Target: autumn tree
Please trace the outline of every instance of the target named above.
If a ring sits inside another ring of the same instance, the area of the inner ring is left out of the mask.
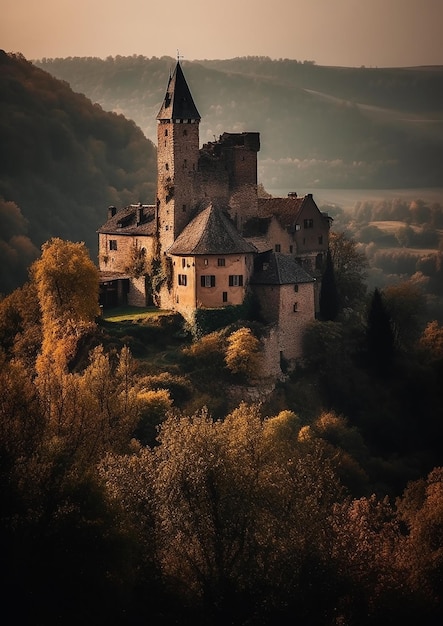
[[[249,379],[256,377],[260,370],[260,341],[257,339],[249,328],[243,327],[232,333],[227,339],[227,345],[225,359],[226,365],[233,374],[238,374]]]
[[[74,243],[55,238],[48,241],[42,247],[42,255],[33,265],[31,269],[33,280],[36,286],[42,317],[43,341],[43,354],[51,354],[54,358],[57,354],[66,361],[74,354],[78,338],[94,321],[99,312],[98,299],[99,282],[98,277],[98,270],[91,260],[84,243]]]

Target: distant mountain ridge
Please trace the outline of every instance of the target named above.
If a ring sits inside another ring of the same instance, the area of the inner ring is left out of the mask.
[[[313,63],[285,59],[273,60],[266,57],[243,57],[223,60],[182,61],[202,117],[200,136],[205,143],[225,131],[257,131],[261,133],[262,145],[259,155],[259,175],[266,188],[382,188],[440,186],[443,179],[443,66],[408,68],[351,68],[318,66]],[[169,73],[175,62],[171,57],[151,58],[136,55],[129,57],[44,59],[35,63],[55,76],[69,82],[72,88],[83,93],[106,109],[122,113],[137,123],[149,139],[156,143],[156,116]]]
[[[133,202],[153,202],[155,198],[156,172],[156,149],[134,122],[114,113],[107,112],[84,96],[73,92],[69,85],[32,64],[20,55],[12,55],[0,50],[0,293],[7,293],[26,280],[28,264],[38,255],[41,244],[53,236],[86,243],[95,262],[97,247],[97,230],[103,221],[109,204],[122,205]]]

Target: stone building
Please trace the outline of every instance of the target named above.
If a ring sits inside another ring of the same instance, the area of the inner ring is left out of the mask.
[[[126,303],[138,306],[155,305],[180,312],[185,318],[190,318],[196,309],[210,309],[242,304],[247,294],[254,293],[263,317],[272,328],[273,343],[282,358],[292,360],[300,356],[303,330],[307,322],[314,319],[318,308],[319,284],[328,246],[330,218],[319,210],[311,194],[299,197],[293,193],[284,198],[258,197],[257,174],[257,155],[260,149],[260,136],[258,132],[223,133],[218,140],[199,146],[199,125],[201,118],[193,99],[179,61],[168,80],[166,93],[158,114],[157,175],[157,196],[155,205],[131,205],[119,210],[110,206],[106,222],[99,230],[99,267],[101,274],[101,298],[104,305]]]

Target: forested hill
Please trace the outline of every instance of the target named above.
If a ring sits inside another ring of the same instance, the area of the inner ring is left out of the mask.
[[[314,187],[385,188],[441,186],[443,178],[443,66],[407,68],[353,68],[318,66],[313,63],[285,59],[273,60],[266,57],[246,57],[224,60],[183,61],[182,65],[202,119],[200,136],[202,142],[211,141],[223,132],[256,131],[261,132],[261,150],[259,154],[259,178],[267,189],[289,188],[298,191]],[[170,57],[117,56],[105,59],[77,57],[39,60],[36,64],[58,77],[68,81],[74,90],[82,92],[108,110],[120,112],[137,123],[151,140],[156,141],[156,117],[166,86],[169,73],[176,61]]]
[[[95,260],[97,241],[96,229],[105,221],[107,207],[111,204],[119,205],[131,202],[153,202],[155,198],[156,164],[155,146],[144,135],[141,129],[122,115],[106,111],[83,95],[74,92],[69,85],[37,67],[20,55],[13,55],[0,52],[0,293],[8,293],[26,280],[28,264],[39,254],[41,244],[52,237],[85,242]]]

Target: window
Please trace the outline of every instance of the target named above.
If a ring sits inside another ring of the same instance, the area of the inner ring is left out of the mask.
[[[298,308],[298,304],[296,301],[293,305],[293,312],[297,312]]]
[[[318,238],[318,242],[320,246],[321,245],[323,244],[323,237],[321,234]]]
[[[289,251],[292,255],[293,251],[293,245],[290,245],[289,247]]]
[[[109,249],[112,250],[117,250],[117,240],[109,240]]]
[[[281,250],[281,244],[275,244],[275,252],[280,252]]]
[[[224,267],[225,265],[225,258],[218,258],[218,266],[220,267]]]
[[[204,261],[204,265],[207,266],[208,266],[208,259],[205,258]]]
[[[304,229],[313,228],[314,225],[313,220],[314,219],[304,219]]]
[[[184,129],[183,131],[183,135],[186,136],[187,134],[187,129]]]
[[[164,135],[167,136],[168,136],[168,129],[165,129],[165,131]]]
[[[299,291],[299,287],[298,284],[295,284],[294,287],[294,291],[297,292]]]
[[[230,287],[237,286],[243,286],[243,275],[229,275],[229,285]]]
[[[224,291],[222,295],[222,300],[225,304],[226,303],[228,299],[228,295],[226,291]]]
[[[215,275],[202,275],[201,278],[201,286],[204,287],[215,287]]]
[[[182,211],[185,212],[186,212],[186,204],[183,204],[182,207]]]
[[[182,258],[182,266],[183,268],[186,267],[186,259],[184,258]]]
[[[165,168],[168,172],[169,168],[169,164],[167,162],[165,165]]]
[[[187,284],[187,275],[185,274],[178,274],[178,284],[182,286],[186,286]]]

